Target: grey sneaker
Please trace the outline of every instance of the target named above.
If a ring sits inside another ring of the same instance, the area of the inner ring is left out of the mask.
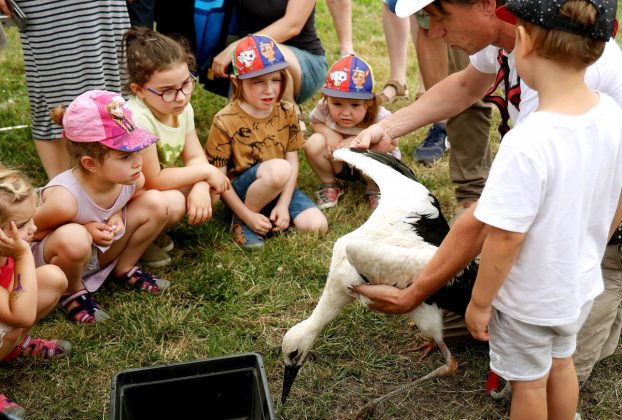
[[[174,243],[171,237],[164,232],[161,232],[156,238],[153,242],[153,244],[165,252],[169,252],[174,249]]]
[[[165,251],[154,244],[150,244],[141,257],[138,263],[142,266],[154,267],[154,268],[166,266],[172,262],[171,258]]]

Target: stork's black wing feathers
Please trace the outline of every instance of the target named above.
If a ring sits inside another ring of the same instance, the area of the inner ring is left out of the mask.
[[[363,154],[377,161],[378,161],[400,173],[408,178],[413,180],[419,182],[412,170],[400,160],[396,158],[390,154],[377,152],[365,149],[349,148],[350,151]]]
[[[443,215],[438,202],[434,196],[430,194],[430,196],[432,203],[438,210],[438,216],[434,217],[425,214],[414,217],[409,222],[417,234],[426,242],[438,247],[449,231],[449,227]]]
[[[463,271],[461,274],[457,276],[446,285],[442,287],[425,301],[428,304],[436,303],[440,308],[449,310],[464,317],[468,304],[470,300],[473,287],[477,276],[478,268],[478,263],[472,261]]]

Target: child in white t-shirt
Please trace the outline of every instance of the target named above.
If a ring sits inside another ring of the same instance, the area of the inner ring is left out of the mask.
[[[373,92],[373,80],[371,68],[365,61],[354,55],[348,55],[335,62],[328,72],[323,90],[324,96],[310,114],[311,125],[314,131],[305,144],[305,153],[310,166],[317,175],[321,183],[316,192],[318,208],[325,209],[334,207],[344,190],[337,185],[336,178],[347,180],[363,179],[367,185],[365,196],[369,206],[373,209],[377,207],[379,196],[379,189],[371,179],[363,178],[345,163],[333,159],[332,154],[336,149],[349,147],[352,139],[364,129],[388,116],[390,112],[380,105]],[[402,155],[396,147],[391,153],[399,159]]]
[[[496,13],[501,19],[512,21],[518,17],[515,49],[516,65],[521,79],[539,94],[539,108],[506,135],[493,164],[490,175],[474,215],[490,227],[482,251],[478,276],[466,314],[467,325],[475,338],[490,341],[490,364],[493,371],[511,382],[512,388],[511,418],[574,418],[578,399],[578,385],[572,358],[576,343],[576,334],[590,311],[593,299],[604,290],[600,265],[608,237],[620,221],[622,181],[622,110],[610,97],[590,89],[584,82],[585,69],[600,56],[612,32],[615,15],[615,0],[569,0],[561,4],[550,0],[511,0]]]

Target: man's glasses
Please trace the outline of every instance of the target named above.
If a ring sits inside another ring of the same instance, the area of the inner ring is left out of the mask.
[[[161,93],[151,89],[147,86],[143,86],[143,88],[156,95],[161,97],[163,102],[168,103],[175,101],[180,91],[187,96],[191,94],[196,84],[196,78],[191,73],[188,79],[182,84],[181,88],[177,89],[168,89]]]

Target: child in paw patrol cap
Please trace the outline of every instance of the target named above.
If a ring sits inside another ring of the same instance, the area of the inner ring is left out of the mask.
[[[52,110],[52,120],[62,126],[70,154],[76,162],[75,166],[51,179],[40,191],[40,205],[33,217],[41,232],[31,247],[37,266],[53,262],[67,275],[68,285],[59,301],[68,319],[75,323],[84,324],[105,321],[109,316],[96,301],[93,294],[105,281],[114,280],[139,292],[158,293],[171,285],[168,281],[142,270],[137,264],[139,258],[168,222],[168,209],[166,197],[157,190],[143,191],[142,156],[139,152],[157,141],[156,136],[138,127],[123,97],[118,93],[100,90],[90,90],[75,98],[66,109],[61,106]]]
[[[388,116],[390,112],[381,106],[373,91],[373,76],[371,68],[363,59],[353,54],[342,58],[332,65],[326,77],[326,81],[322,91],[324,95],[310,114],[311,125],[315,133],[311,135],[305,144],[305,152],[309,163],[320,179],[321,183],[316,192],[318,206],[322,209],[330,208],[336,205],[343,191],[336,183],[336,178],[347,180],[361,179],[360,175],[342,162],[333,160],[332,152],[338,148],[349,147],[352,139],[364,129]],[[370,179],[365,179],[367,186],[365,197],[370,207],[374,209],[378,205],[379,193],[378,188]],[[402,156],[397,148],[391,152],[397,159]]]
[[[304,146],[304,139],[299,127],[298,117],[293,104],[281,99],[287,84],[288,76],[285,69],[288,65],[274,40],[266,36],[250,35],[241,40],[237,45],[232,58],[233,73],[231,77],[234,89],[232,102],[215,115],[206,146],[206,153],[211,163],[232,179],[232,188],[222,194],[221,198],[233,213],[233,240],[245,249],[261,248],[268,232],[282,232],[291,225],[303,230],[325,233],[329,227],[326,218],[309,197],[296,188],[299,164],[297,151]]]

